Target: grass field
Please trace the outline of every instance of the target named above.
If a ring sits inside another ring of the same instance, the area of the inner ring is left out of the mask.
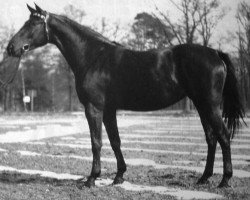
[[[7,115],[0,117],[0,200],[9,199],[13,200],[28,199],[36,200],[45,199],[75,200],[86,199],[157,199],[250,199],[250,127],[244,127],[235,138],[232,144],[232,159],[234,171],[234,175],[230,182],[231,188],[222,189],[216,188],[222,177],[222,160],[220,147],[217,146],[214,174],[206,185],[195,185],[204,170],[207,148],[204,134],[198,116],[175,116],[158,113],[154,114],[150,113],[143,114],[139,113],[121,112],[118,116],[118,122],[122,144],[122,149],[127,165],[127,171],[124,175],[125,181],[122,185],[114,186],[110,185],[115,176],[116,168],[116,161],[113,152],[110,147],[105,130],[103,130],[102,169],[101,177],[96,182],[96,187],[79,190],[76,186],[77,180],[81,179],[85,180],[91,169],[92,156],[89,133],[87,123],[83,113],[49,114],[29,114]],[[247,123],[250,126],[250,119],[246,119]]]

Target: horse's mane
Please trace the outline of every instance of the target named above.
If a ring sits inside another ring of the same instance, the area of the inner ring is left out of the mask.
[[[81,38],[84,35],[89,37],[94,38],[105,43],[116,46],[122,46],[122,45],[114,41],[110,41],[109,39],[105,37],[101,34],[87,26],[83,25],[82,25],[78,23],[73,20],[72,20],[66,16],[62,15],[53,15],[58,19],[63,22],[69,24],[72,30],[74,30]]]

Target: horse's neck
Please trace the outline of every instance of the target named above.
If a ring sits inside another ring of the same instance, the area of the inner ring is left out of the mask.
[[[85,37],[83,29],[78,31],[80,32],[76,32],[70,23],[60,18],[52,16],[54,17],[49,21],[48,25],[50,30],[51,43],[55,44],[64,56],[70,66],[75,74],[80,72],[78,71],[80,70],[84,70],[84,66],[83,62],[85,59],[85,66],[86,64],[86,51],[88,45],[89,47],[89,38]],[[81,69],[78,68],[81,67]]]

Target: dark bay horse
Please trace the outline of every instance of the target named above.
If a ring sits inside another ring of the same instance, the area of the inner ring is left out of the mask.
[[[208,149],[207,160],[204,172],[198,183],[203,184],[212,176],[217,140],[222,148],[224,174],[219,186],[226,187],[232,175],[230,141],[244,116],[244,111],[240,100],[234,68],[227,54],[213,49],[197,45],[180,45],[160,50],[153,50],[140,52],[130,50],[116,43],[110,41],[98,33],[85,26],[80,25],[66,17],[46,12],[36,5],[36,10],[28,6],[31,13],[29,19],[10,41],[7,50],[10,56],[20,57],[23,53],[44,45],[51,43],[57,46],[66,59],[74,74],[76,90],[80,101],[84,106],[90,130],[93,157],[92,170],[88,179],[84,184],[89,187],[95,186],[95,180],[101,173],[100,153],[102,145],[102,122],[104,123],[111,145],[117,160],[117,173],[113,184],[123,183],[123,175],[126,170],[126,165],[120,147],[121,143],[117,125],[116,113],[118,109],[138,111],[151,111],[165,108],[188,96],[193,102],[197,109],[205,132]],[[223,102],[223,113],[220,112],[220,106]]]

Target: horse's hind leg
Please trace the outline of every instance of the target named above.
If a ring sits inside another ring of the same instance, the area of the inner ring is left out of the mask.
[[[208,147],[208,151],[206,163],[205,169],[202,176],[198,181],[197,183],[199,184],[203,184],[207,182],[208,178],[209,178],[213,175],[213,171],[215,155],[217,142],[217,138],[213,133],[213,132],[212,128],[206,118],[204,113],[203,113],[198,109],[200,116],[202,125],[206,136],[206,140]]]
[[[117,161],[117,173],[115,178],[113,184],[119,184],[123,183],[124,179],[123,180],[123,175],[126,170],[126,166],[121,150],[120,145],[121,147],[121,143],[117,126],[116,111],[112,109],[113,110],[107,110],[104,112],[104,116],[103,121],[109,138],[111,146],[115,154]]]
[[[228,183],[230,179],[232,176],[232,167],[231,158],[230,139],[230,134],[229,134],[225,125],[223,121],[219,107],[220,106],[215,106],[217,107],[209,107],[212,109],[206,108],[206,118],[208,122],[212,128],[213,132],[212,132],[214,137],[216,137],[220,145],[222,150],[223,160],[223,177],[221,182],[218,187],[229,187]]]
[[[219,115],[220,116],[216,116],[214,120],[216,121],[215,124],[220,122],[221,126],[221,130],[217,132],[219,133],[218,134],[217,138],[222,150],[223,160],[223,177],[219,185],[219,187],[229,187],[229,183],[228,183],[233,174],[232,164],[231,160],[231,156],[230,139],[230,135],[223,121],[221,116]],[[218,119],[218,122],[217,121]]]

